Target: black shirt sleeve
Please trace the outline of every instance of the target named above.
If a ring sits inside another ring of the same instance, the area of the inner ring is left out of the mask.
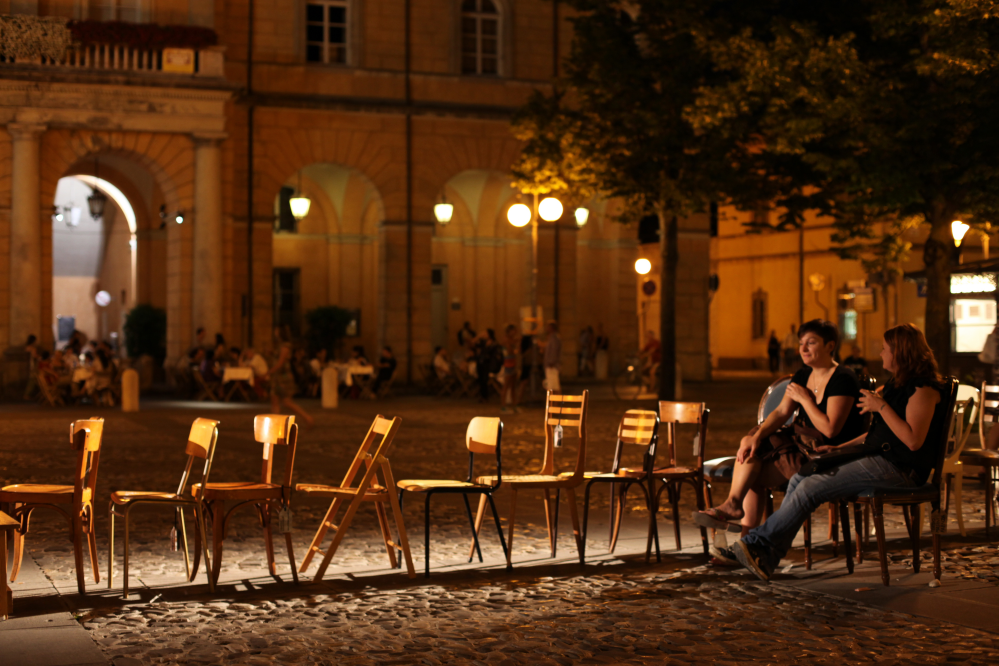
[[[833,374],[828,383],[824,393],[824,397],[845,396],[859,398],[859,383],[854,372],[847,368],[841,367]]]
[[[790,381],[803,387],[806,387],[807,383],[812,371],[812,368],[808,366],[804,366],[796,371]]]

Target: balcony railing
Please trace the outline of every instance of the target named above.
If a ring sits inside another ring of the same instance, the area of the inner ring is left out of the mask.
[[[65,68],[149,74],[190,75],[201,77],[224,77],[224,48],[214,45],[214,33],[209,30],[184,26],[160,26],[145,24],[82,22],[69,23],[66,19],[51,17],[19,16],[0,16],[0,63],[48,68]]]

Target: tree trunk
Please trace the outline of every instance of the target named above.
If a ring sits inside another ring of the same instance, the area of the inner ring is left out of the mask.
[[[951,257],[954,245],[950,229],[951,216],[945,210],[938,210],[930,221],[931,231],[925,245],[924,258],[926,273],[926,288],[925,333],[928,342],[937,360],[941,373],[945,375],[949,374],[949,358],[951,347],[950,302],[950,283]]]
[[[661,274],[660,283],[660,328],[661,352],[659,400],[675,400],[677,352],[676,347],[676,281],[678,258],[678,221],[676,216],[659,211],[660,225]]]

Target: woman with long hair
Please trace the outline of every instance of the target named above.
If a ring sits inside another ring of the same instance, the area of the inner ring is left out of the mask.
[[[884,336],[881,356],[885,370],[891,374],[891,379],[877,392],[861,391],[861,412],[874,415],[868,434],[839,446],[863,442],[876,452],[824,472],[806,476],[799,474],[792,477],[782,505],[766,522],[735,543],[729,554],[762,580],[767,580],[790,547],[800,527],[816,508],[827,502],[850,498],[869,488],[916,487],[926,482],[943,442],[943,425],[946,420],[946,402],[943,398],[943,383],[938,373],[936,361],[922,332],[911,323],[888,329]],[[820,452],[836,450],[836,446],[820,447]]]
[[[271,385],[271,400],[273,413],[280,414],[280,406],[285,406],[304,421],[310,427],[314,425],[314,419],[293,401],[297,386],[291,366],[293,359],[292,347],[288,330],[280,327],[274,330],[276,350],[276,359],[274,364],[269,370],[265,378],[269,378]]]

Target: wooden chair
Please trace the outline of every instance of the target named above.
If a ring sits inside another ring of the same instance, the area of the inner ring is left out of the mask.
[[[13,611],[13,596],[7,580],[7,547],[8,537],[12,538],[19,523],[5,513],[0,512],[0,620],[5,620]]]
[[[582,542],[585,557],[585,547],[588,530],[589,496],[593,483],[610,483],[612,501],[610,552],[614,553],[619,533],[628,489],[635,484],[644,492],[649,518],[649,537],[646,553],[646,562],[649,562],[655,525],[655,514],[653,500],[655,493],[655,460],[658,438],[659,417],[655,411],[637,410],[628,410],[621,419],[617,433],[617,440],[611,472],[585,472],[586,485],[584,495]],[[632,451],[642,453],[642,465],[637,468],[622,467],[622,458],[626,446]],[[657,562],[662,560],[656,543]],[[620,484],[615,499],[615,484]],[[616,499],[617,512],[613,511]]]
[[[201,484],[207,484],[210,472],[218,436],[218,421],[199,418],[193,422],[186,447],[187,461],[175,493],[147,491],[116,491],[111,494],[109,507],[108,588],[111,589],[114,575],[114,553],[115,517],[123,517],[125,525],[123,585],[122,596],[127,599],[129,582],[129,519],[131,511],[138,505],[174,507],[188,579],[194,581],[194,576],[190,562],[186,528],[183,512],[184,508],[190,508],[194,511],[198,536],[202,549],[196,552],[195,573],[197,569],[197,560],[203,550],[205,557],[206,574],[210,591],[215,591],[207,549],[206,527],[201,502],[192,495],[185,495],[196,458],[203,461]]]
[[[588,411],[588,391],[584,390],[581,395],[562,395],[547,391],[545,414],[545,446],[542,466],[537,474],[503,476],[501,480],[494,476],[480,476],[475,483],[491,485],[500,481],[511,490],[511,507],[508,519],[507,556],[507,568],[512,567],[512,550],[518,490],[541,489],[545,494],[546,520],[552,558],[557,552],[558,511],[562,489],[567,493],[580,564],[584,563],[584,551],[574,491],[584,482],[587,437],[586,423]],[[578,445],[575,467],[571,472],[555,473],[555,449],[560,447],[567,428],[577,431]],[[478,521],[475,529],[476,535],[482,523]],[[555,490],[554,507],[551,494]]]
[[[674,535],[677,550],[682,549],[679,522],[679,502],[680,492],[684,483],[690,484],[695,492],[698,511],[704,509],[707,496],[704,475],[704,463],[708,426],[709,411],[704,403],[659,401],[659,414],[660,428],[665,427],[666,435],[666,450],[668,457],[668,466],[655,469],[653,474],[662,484],[655,496],[653,507],[657,509],[661,495],[665,490],[671,507],[674,529]],[[692,441],[692,453],[696,460],[695,466],[681,466],[678,462],[676,425],[696,425],[697,429]],[[704,554],[707,554],[709,546],[706,528],[701,526],[700,530]],[[658,529],[654,524],[653,534],[658,552]]]
[[[103,418],[93,417],[89,419],[74,421],[70,427],[70,444],[77,453],[77,461],[73,485],[27,484],[16,484],[0,488],[0,512],[4,512],[17,521],[19,526],[14,532],[12,581],[16,580],[22,563],[24,542],[28,532],[31,513],[37,508],[47,508],[57,511],[69,521],[74,550],[78,591],[81,595],[86,593],[83,572],[83,543],[88,541],[91,563],[95,582],[100,582],[97,560],[95,532],[95,516],[93,504],[102,442]]]
[[[197,367],[191,366],[191,373],[197,392],[194,399],[198,401],[207,400],[219,402],[218,392],[220,392],[222,387],[219,382],[208,382]]]
[[[297,484],[296,491],[311,497],[333,499],[301,564],[300,573],[306,571],[315,553],[319,552],[328,530],[333,529],[334,536],[314,577],[314,582],[321,581],[362,501],[374,502],[391,568],[396,568],[396,549],[404,555],[410,579],[416,576],[400,507],[392,491],[396,486],[388,457],[401,421],[398,416],[390,420],[377,414],[343,480],[339,486],[316,484]],[[399,536],[399,542],[392,541],[385,504],[391,508]],[[346,504],[346,510],[339,525],[333,523],[339,511]],[[353,485],[363,462],[365,469],[357,486]]]
[[[962,467],[968,466],[981,467],[985,469],[987,474],[985,512],[985,523],[986,539],[991,540],[991,526],[995,524],[997,515],[996,498],[996,485],[999,480],[999,451],[988,449],[986,437],[986,423],[993,424],[999,419],[999,385],[990,385],[983,382],[980,394],[980,408],[978,412],[978,423],[981,448],[976,449],[964,450],[959,457]]]
[[[502,482],[501,443],[503,424],[500,418],[474,417],[466,430],[465,442],[469,455],[469,471],[466,481],[442,480],[402,480],[398,482],[400,508],[406,492],[425,494],[425,576],[430,577],[430,508],[431,498],[435,493],[448,494],[461,494],[473,533],[473,545],[481,564],[483,560],[468,499],[468,495],[472,494],[480,496],[478,511],[478,522],[481,523],[487,500],[490,506],[505,557],[507,552],[505,539],[492,495]],[[474,482],[474,457],[476,453],[496,456],[496,482],[487,485]],[[467,560],[472,562],[472,553]]]
[[[915,573],[919,573],[920,565],[918,507],[929,502],[934,516],[932,534],[934,569],[934,576],[938,581],[941,577],[940,538],[942,518],[941,511],[943,468],[951,422],[955,411],[959,381],[952,376],[944,380],[945,388],[943,397],[936,410],[945,409],[941,440],[936,442],[925,441],[924,446],[934,446],[937,450],[937,460],[930,480],[918,488],[873,488],[860,493],[857,498],[851,499],[855,504],[870,504],[876,533],[883,585],[888,586],[890,581],[883,516],[883,509],[886,504],[902,507],[906,525],[913,551],[912,567]],[[853,568],[846,508],[847,500],[839,502],[844,523],[844,541],[846,550],[848,571],[852,572]]]
[[[954,495],[956,517],[960,534],[966,537],[966,531],[963,519],[963,483],[964,467],[961,457],[977,419],[981,398],[979,389],[961,384],[958,388],[957,396],[942,469],[944,489],[943,529],[945,532],[949,512],[951,493]],[[920,511],[920,522],[922,522],[922,511]]]
[[[36,380],[39,390],[38,400],[44,405],[53,407],[65,405],[65,403],[56,386],[48,384],[48,379],[45,373],[39,371],[36,375]]]
[[[220,574],[223,544],[229,519],[232,513],[242,506],[249,504],[257,509],[264,532],[268,570],[272,576],[276,575],[271,512],[276,508],[280,511],[290,511],[294,463],[297,444],[298,427],[294,417],[277,414],[255,415],[254,424],[255,440],[263,445],[261,477],[259,482],[206,482],[192,484],[192,494],[202,502],[213,522],[212,579],[217,583]],[[280,483],[272,483],[273,459],[276,446],[286,446],[284,476]],[[298,582],[297,572],[290,533],[284,533],[285,541],[293,579]],[[201,536],[196,531],[196,544],[195,563],[191,576],[195,575],[197,570]],[[226,500],[237,502],[227,512],[225,506]]]

